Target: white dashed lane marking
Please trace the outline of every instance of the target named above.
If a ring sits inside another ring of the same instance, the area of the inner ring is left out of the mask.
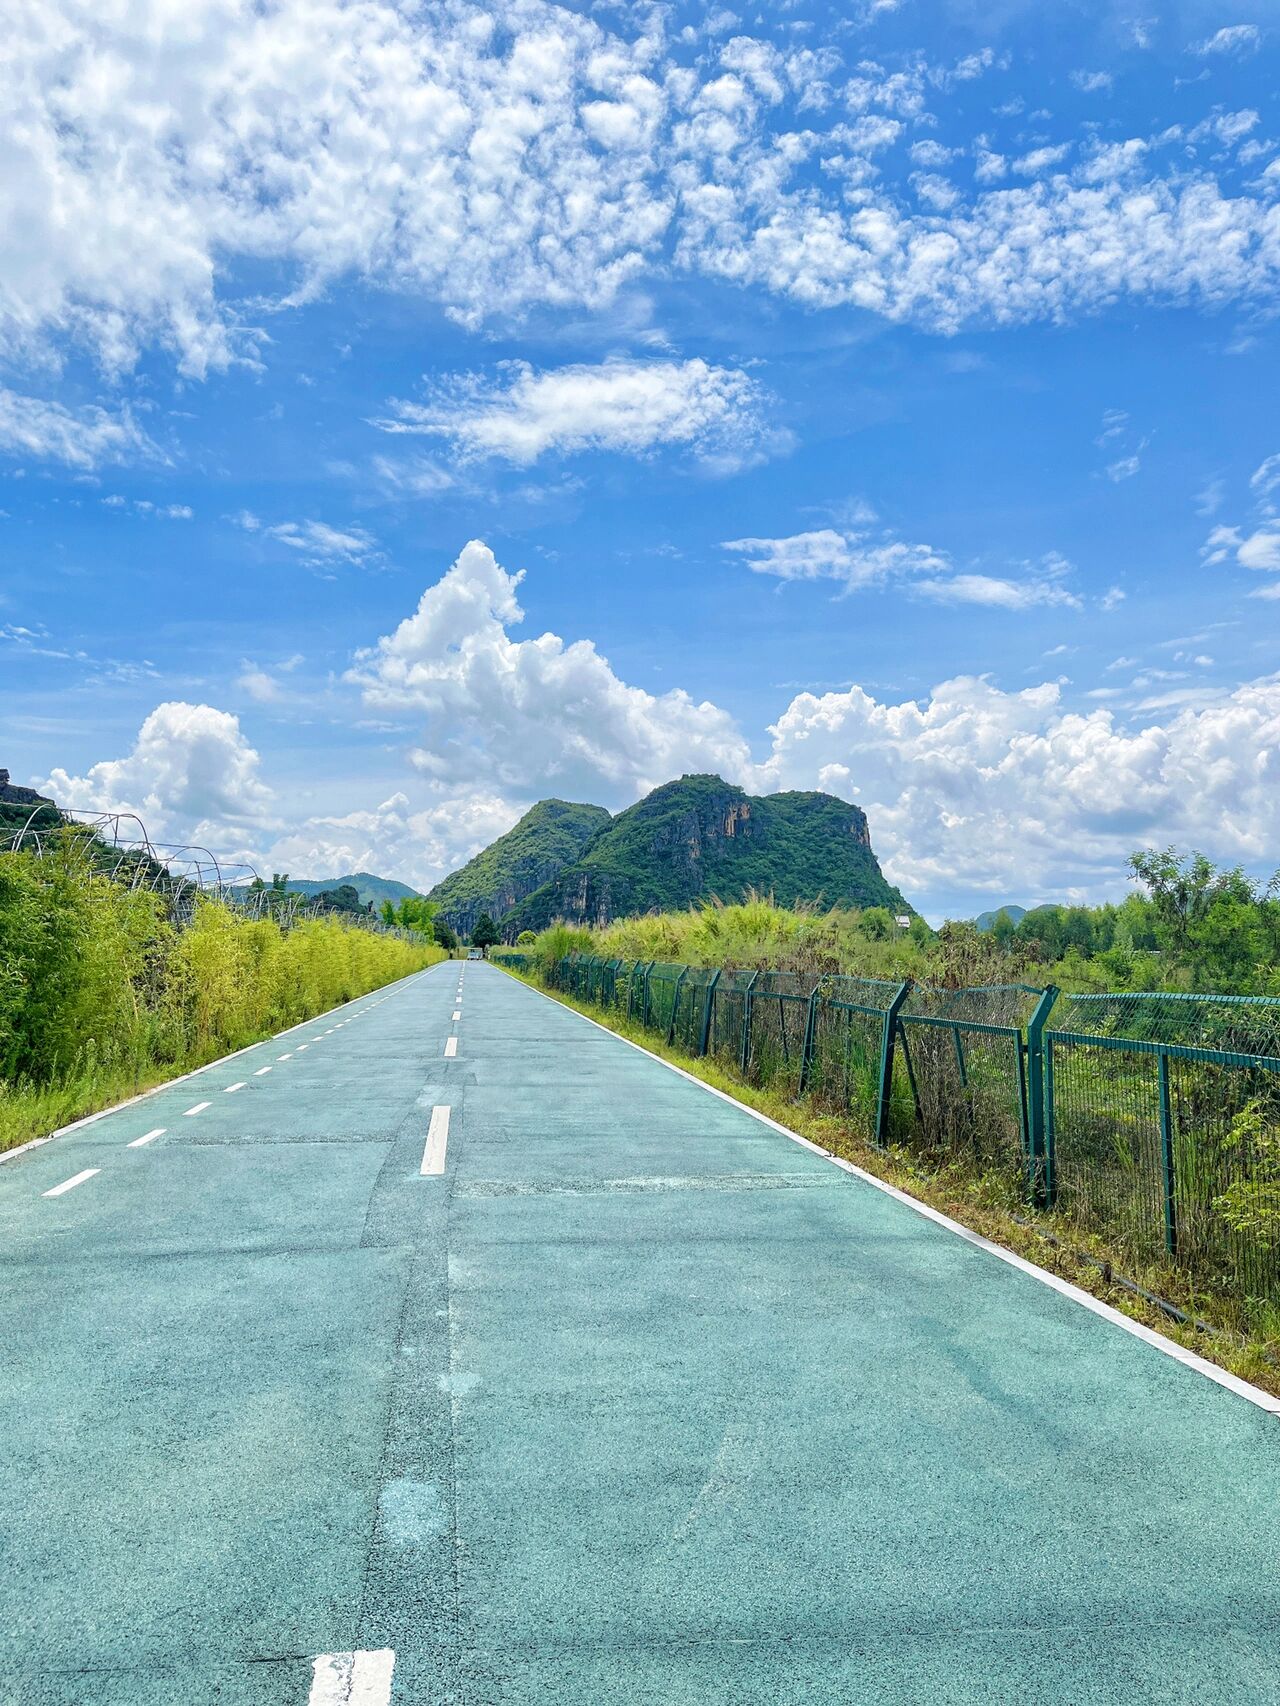
[[[42,1193],[46,1197],[57,1197],[71,1190],[97,1174],[101,1170],[96,1168],[88,1168],[75,1175],[58,1185]]]
[[[164,1134],[166,1128],[156,1128],[131,1141],[127,1147],[142,1147]]]
[[[254,1074],[256,1076],[264,1075],[271,1072],[272,1068],[269,1064],[256,1070]]]
[[[458,1040],[456,1036],[448,1038],[444,1047],[444,1054],[446,1058],[452,1057],[456,1056]]]
[[[288,1052],[278,1057],[278,1061],[286,1061],[292,1058],[292,1052]]]
[[[347,1652],[320,1655],[313,1662],[313,1676],[308,1706],[388,1706],[396,1653],[390,1649]]]
[[[449,1106],[439,1105],[433,1108],[419,1173],[423,1176],[440,1175],[444,1173],[446,1150],[451,1110]]]
[[[190,1117],[199,1114],[211,1105],[208,1101],[203,1101],[184,1111],[184,1117]]]
[[[245,1087],[245,1081],[239,1081],[224,1088],[224,1093],[233,1093]]]

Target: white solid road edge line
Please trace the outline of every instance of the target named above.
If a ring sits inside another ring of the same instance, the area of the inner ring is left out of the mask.
[[[71,1190],[100,1172],[99,1168],[87,1168],[56,1186],[42,1193],[46,1197],[57,1197]]]
[[[271,1044],[316,1021],[312,1018],[286,1028],[280,1032],[231,1052],[203,1065],[168,1079],[136,1095],[84,1116],[49,1133],[0,1152],[0,1164],[11,1161],[55,1139],[86,1127],[195,1077],[211,1071],[240,1056]],[[386,987],[396,994],[407,984],[427,975],[438,966],[449,964],[447,960],[437,962]],[[336,1012],[351,1003],[344,1003],[329,1011]],[[358,1009],[356,1016],[366,1009]]]
[[[394,1650],[384,1649],[324,1654],[314,1658],[312,1682],[308,1706],[388,1706],[395,1661]]]
[[[420,1168],[420,1176],[442,1175],[445,1170],[445,1160],[451,1109],[448,1105],[438,1105],[433,1108]]]
[[[1110,1306],[1083,1289],[978,1234],[947,1215],[775,1121],[771,1117],[711,1085],[534,986],[507,974],[527,989],[736,1108],[790,1140],[833,1162],[836,1166],[973,1245],[1045,1285],[1174,1360],[1272,1415],[1280,1416],[1280,1397],[1266,1392]]]

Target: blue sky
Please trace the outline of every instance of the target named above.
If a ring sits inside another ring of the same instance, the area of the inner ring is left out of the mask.
[[[682,769],[715,769],[753,789],[823,786],[863,805],[885,868],[930,916],[967,915],[995,901],[1119,896],[1131,847],[1176,841],[1266,874],[1280,861],[1280,422],[1275,308],[1280,277],[1280,33],[1259,5],[971,5],[952,0],[742,10],[471,5],[139,3],[120,21],[63,0],[23,10],[0,121],[0,763],[72,806],[139,811],[153,831],[312,877],[363,867],[428,886],[549,793],[621,807]]]

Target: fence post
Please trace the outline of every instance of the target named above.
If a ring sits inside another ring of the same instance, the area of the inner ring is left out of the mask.
[[[753,972],[743,993],[744,1008],[740,1067],[743,1077],[747,1076],[750,1051],[751,1017],[752,1011],[752,991],[759,974],[758,969]]]
[[[811,994],[807,1012],[805,1029],[802,1042],[801,1061],[798,1089],[798,1098],[804,1095],[815,1048],[816,1040],[816,1014],[821,986],[820,981]]]
[[[650,982],[652,970],[657,963],[655,959],[646,966],[643,982],[643,993],[641,1019],[642,1025],[647,1028],[649,1023],[650,1011],[650,997],[651,989]]]
[[[1169,1076],[1169,1058],[1167,1052],[1161,1051],[1158,1057],[1158,1066],[1164,1194],[1166,1247],[1170,1256],[1176,1256],[1178,1240],[1173,1122]]]
[[[884,1148],[887,1144],[895,1045],[900,1011],[911,991],[913,980],[907,979],[898,988],[884,1016],[875,1133],[876,1147]]]
[[[669,1047],[673,1042],[681,989],[687,976],[689,968],[687,965],[682,967],[677,979],[673,993],[671,1013],[667,1030],[666,1042]]]
[[[1052,1124],[1052,1112],[1046,1099],[1052,1097],[1052,1071],[1046,1072],[1044,1029],[1059,991],[1056,986],[1048,985],[1042,993],[1027,1027],[1028,1094],[1030,1107],[1030,1137],[1029,1180],[1032,1202],[1038,1209],[1051,1207],[1054,1199],[1053,1158],[1047,1134]]]
[[[718,967],[714,972],[705,990],[703,1013],[698,1053],[700,1057],[705,1057],[708,1050],[709,1039],[715,991],[722,971]]]

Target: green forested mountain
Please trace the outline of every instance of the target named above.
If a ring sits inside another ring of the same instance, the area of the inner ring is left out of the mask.
[[[548,799],[533,806],[512,829],[432,889],[427,898],[440,904],[440,917],[461,935],[469,935],[482,911],[498,921],[578,858],[592,838],[611,822],[609,813],[600,806]]]
[[[973,921],[979,931],[985,932],[994,928],[997,919],[1004,915],[1011,926],[1017,926],[1027,914],[1027,909],[1017,905],[1006,905],[999,908],[980,913]]]
[[[382,878],[366,872],[317,880],[289,879],[285,885],[288,892],[297,893],[310,898],[322,893],[330,893],[341,887],[355,888],[362,907],[372,902],[376,911],[387,898],[396,903],[402,899],[416,897],[419,891],[397,880]]]
[[[593,925],[653,910],[681,909],[704,899],[739,900],[750,891],[773,895],[780,905],[808,902],[859,908],[881,905],[901,914],[910,910],[901,893],[884,879],[871,847],[865,814],[858,808],[825,793],[800,792],[754,797],[714,775],[688,775],[658,788],[612,820],[591,841],[579,858],[501,917],[496,914],[508,939],[524,928],[541,929],[556,918]]]

